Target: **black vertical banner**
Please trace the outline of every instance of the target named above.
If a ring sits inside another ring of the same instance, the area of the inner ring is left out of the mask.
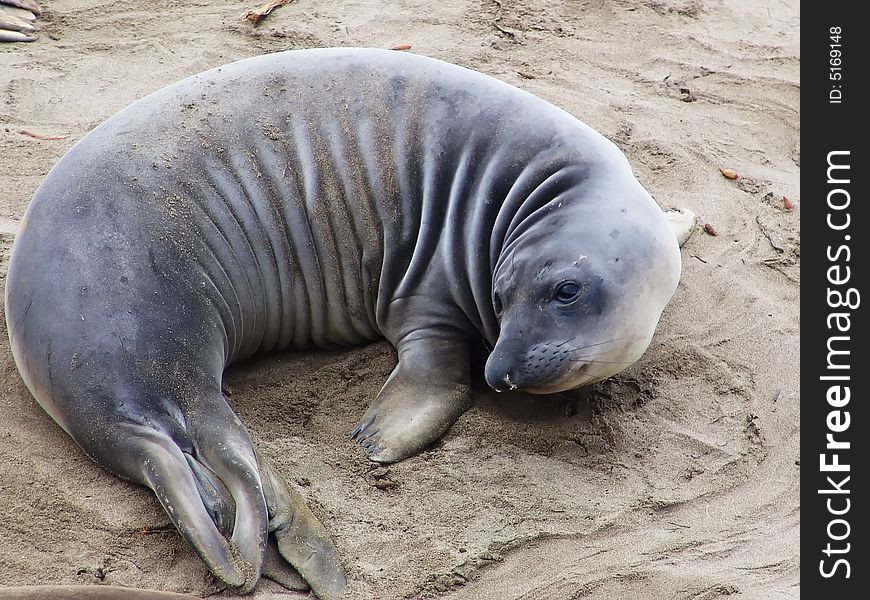
[[[867,599],[870,588],[870,532],[867,527],[870,510],[870,416],[868,391],[870,344],[866,317],[870,304],[870,290],[866,287],[870,230],[868,205],[870,97],[866,75],[869,63],[870,31],[859,13],[862,3],[827,2],[802,4],[801,53],[802,116],[801,207],[802,268],[801,281],[801,589],[805,598]]]

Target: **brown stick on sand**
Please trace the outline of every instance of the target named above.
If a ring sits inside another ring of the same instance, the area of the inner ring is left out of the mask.
[[[19,134],[39,140],[61,140],[69,138],[69,134],[60,134],[56,135],[50,134],[45,134],[35,133],[25,129],[19,130]]]
[[[27,10],[38,16],[42,11],[41,6],[34,0],[0,0],[0,5],[8,5]]]
[[[243,18],[255,25],[257,24],[272,12],[273,9],[286,5],[294,0],[270,0],[256,9],[250,10],[243,15]]]

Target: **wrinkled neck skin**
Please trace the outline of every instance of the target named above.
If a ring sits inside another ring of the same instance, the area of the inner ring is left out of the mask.
[[[545,178],[521,200],[519,196],[525,192],[520,186],[513,186],[514,198],[509,195],[502,207],[492,233],[492,251],[498,243],[498,252],[491,252],[490,269],[490,287],[491,295],[500,274],[504,275],[512,273],[517,254],[527,255],[534,261],[542,237],[549,235],[560,236],[563,229],[566,235],[571,235],[571,224],[581,218],[582,208],[582,188],[590,178],[591,169],[590,165],[570,165],[562,168]],[[486,339],[491,346],[495,345],[501,327],[496,316],[495,338],[487,331]],[[542,268],[549,259],[543,257]]]
[[[568,191],[579,188],[588,177],[593,163],[571,160],[577,156],[554,149],[544,149],[517,168],[510,144],[481,149],[472,148],[462,152],[446,202],[424,195],[419,233],[407,269],[397,278],[389,265],[389,252],[381,275],[380,290],[392,291],[390,298],[379,305],[378,316],[382,331],[394,345],[400,346],[403,341],[442,330],[447,338],[458,330],[473,341],[482,339],[484,347],[491,349],[499,338],[500,324],[493,305],[492,287],[493,275],[505,255],[504,249],[531,227],[545,213],[558,208],[560,200],[569,198]],[[485,166],[469,177],[469,163]],[[477,161],[468,157],[478,152]],[[597,154],[589,153],[597,160]]]
[[[499,334],[486,366],[486,380],[495,390],[521,389],[535,393],[553,393],[568,390],[609,377],[634,363],[648,347],[660,315],[677,286],[680,271],[679,250],[661,211],[629,172],[608,173],[602,168],[592,176],[581,178],[550,196],[551,200],[538,206],[509,231],[492,273],[493,305],[498,311]],[[579,292],[575,297],[558,301],[559,289]]]

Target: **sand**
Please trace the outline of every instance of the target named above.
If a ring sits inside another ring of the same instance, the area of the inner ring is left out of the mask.
[[[211,0],[45,0],[40,42],[0,45],[0,269],[4,274],[16,225],[41,178],[74,142],[125,104],[185,76],[236,59],[288,48],[411,44],[415,51],[486,72],[550,100],[598,129],[624,149],[640,180],[662,205],[688,207],[717,235],[696,231],[683,249],[683,279],[647,353],[635,366],[573,399],[478,394],[478,402],[439,443],[420,455],[383,470],[368,462],[347,435],[393,366],[394,355],[386,343],[343,352],[279,355],[232,369],[226,377],[232,403],[260,449],[305,496],[330,530],[350,570],[352,598],[617,599],[796,598],[799,594],[799,227],[800,203],[799,2],[660,0],[453,0],[438,2],[300,0],[277,10],[255,29],[238,17],[258,3]],[[208,595],[221,590],[172,528],[150,491],[119,481],[88,460],[30,397],[15,369],[3,326],[0,349],[0,586],[52,583],[138,586]],[[277,598],[282,589],[264,580],[253,598]],[[20,134],[20,129],[70,137],[40,141]],[[720,166],[738,172],[736,181],[722,177]]]

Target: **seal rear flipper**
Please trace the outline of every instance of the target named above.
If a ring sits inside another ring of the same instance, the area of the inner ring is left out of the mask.
[[[126,440],[131,451],[129,455],[140,462],[141,475],[135,478],[135,467],[130,467],[124,475],[130,476],[152,489],[179,532],[205,563],[214,576],[232,587],[252,588],[260,573],[252,573],[253,568],[241,555],[238,549],[223,536],[207,511],[199,492],[199,485],[185,455],[167,434],[136,425],[134,431],[127,431]]]
[[[241,591],[250,591],[260,576],[266,550],[269,517],[256,453],[246,430],[222,396],[217,396],[216,400],[206,402],[191,410],[198,416],[189,419],[188,443],[194,447],[193,457],[203,468],[200,473],[208,478],[216,478],[214,492],[227,491],[231,500],[224,501],[221,506],[228,506],[230,502],[236,506],[232,516],[223,520],[232,522],[231,546],[239,552],[251,569]]]
[[[235,522],[235,503],[230,492],[219,478],[206,466],[202,464],[189,454],[185,453],[184,455],[191,470],[197,482],[198,491],[206,510],[218,529],[224,537],[231,537]]]
[[[311,587],[300,574],[280,553],[277,541],[274,536],[270,536],[268,542],[262,570],[262,576],[275,582],[288,590],[305,592],[310,591]]]
[[[325,529],[308,507],[303,497],[285,483],[261,457],[260,466],[270,519],[268,529],[276,541],[280,555],[302,575],[320,600],[337,600],[343,596],[346,586],[346,577],[338,552]]]
[[[0,29],[0,42],[32,42],[38,40],[37,36],[22,32],[16,31],[9,31],[5,29]]]

